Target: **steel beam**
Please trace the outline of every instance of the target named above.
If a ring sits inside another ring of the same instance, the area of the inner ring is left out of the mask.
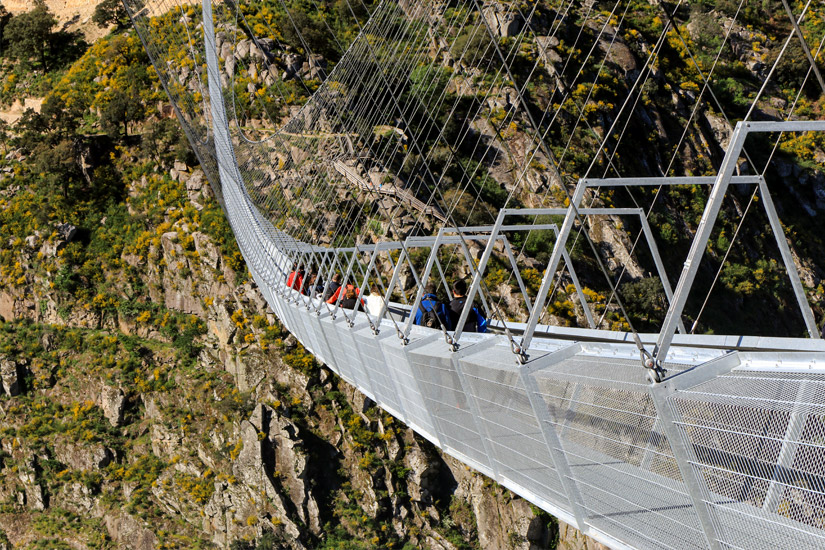
[[[820,338],[820,334],[797,269],[785,236],[784,230],[780,221],[770,193],[764,178],[760,178],[759,185],[760,194],[773,232],[796,299],[805,323],[810,338]]]
[[[782,473],[788,470],[792,467],[808,417],[808,409],[816,397],[816,385],[807,380],[802,380],[800,384],[786,430],[784,434],[781,448],[773,471],[770,479],[770,483],[764,500],[762,508],[771,513],[776,513],[784,495],[784,488],[788,485],[790,480],[781,479]]]
[[[674,334],[679,323],[689,293],[691,289],[712,230],[734,171],[747,135],[746,124],[739,122],[736,127],[731,137],[729,146],[697,229],[670,305],[663,323],[657,343],[652,354],[657,361],[664,363]]]
[[[546,368],[557,362],[568,358],[580,349],[578,345],[574,345],[531,362],[519,366],[519,376],[524,387],[533,412],[541,431],[547,450],[568,500],[569,506],[576,523],[575,527],[587,535],[588,527],[582,497],[572,473],[560,439],[555,428],[556,422],[550,412],[549,406],[543,398],[533,373],[537,370]],[[556,412],[556,418],[560,413]]]

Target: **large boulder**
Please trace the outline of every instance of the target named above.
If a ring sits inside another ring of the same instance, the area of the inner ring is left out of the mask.
[[[524,24],[524,20],[520,14],[515,12],[507,6],[495,3],[483,8],[483,13],[486,21],[493,33],[500,37],[509,37],[514,36],[520,32]]]
[[[5,393],[11,396],[15,396],[21,394],[24,389],[25,366],[12,359],[5,358],[0,358],[0,382]]]
[[[103,411],[104,415],[113,427],[117,427],[122,423],[124,410],[126,401],[126,397],[120,388],[108,386],[104,386],[100,395],[100,405]]]

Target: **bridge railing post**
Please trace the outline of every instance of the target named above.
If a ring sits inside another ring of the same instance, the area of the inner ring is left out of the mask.
[[[582,497],[572,473],[559,436],[555,428],[558,423],[558,414],[551,415],[550,406],[541,395],[541,391],[533,373],[536,370],[547,367],[559,360],[563,360],[576,352],[581,346],[574,345],[542,358],[540,365],[527,363],[518,367],[519,377],[524,387],[530,404],[561,485],[567,497],[570,510],[576,522],[575,528],[587,535],[588,528]]]
[[[729,372],[742,363],[737,353],[730,353],[671,377],[660,383],[649,385],[649,393],[655,407],[660,426],[672,452],[686,490],[699,520],[700,526],[710,549],[721,550],[723,541],[720,522],[715,512],[713,498],[701,471],[697,471],[701,463],[695,452],[687,426],[673,401],[680,391],[690,388],[713,379]]]
[[[468,291],[466,301],[467,307],[464,308],[460,316],[454,331],[453,339],[454,343],[458,342],[461,336],[469,314],[472,308],[470,307],[474,300],[476,293],[478,293],[483,275],[485,272],[497,237],[503,224],[504,219],[506,215],[504,210],[501,210],[491,231],[490,237],[488,241],[478,265],[474,270],[474,274],[472,282]],[[467,259],[472,269],[472,263],[471,258]]]
[[[567,241],[577,216],[577,209],[584,195],[587,186],[580,180],[573,195],[549,260],[535,301],[535,305],[524,330],[521,341],[521,350],[524,354],[529,347],[540,318],[546,304],[547,298],[565,249]]]
[[[382,308],[378,318],[382,320],[387,313],[391,297],[400,276],[400,271],[407,254],[406,249],[402,248],[399,254],[398,261],[394,262],[394,265],[391,278],[386,288]],[[400,295],[404,296],[403,290]],[[389,258],[392,258],[391,253]]]
[[[764,178],[759,178],[759,190],[773,232],[796,299],[805,323],[810,338],[821,338],[813,312],[807,298],[795,263],[786,239],[785,234],[770,193]]]
[[[438,253],[445,228],[441,228],[438,233],[432,245],[431,252],[429,256],[423,273],[420,278],[417,277],[418,288],[414,302],[413,302],[407,322],[403,331],[405,336],[409,335],[415,318],[416,312],[420,305],[423,297],[425,287],[428,281]],[[412,271],[414,271],[414,267],[410,261]]]

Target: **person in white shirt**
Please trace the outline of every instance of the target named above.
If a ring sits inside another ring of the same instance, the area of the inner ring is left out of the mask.
[[[367,310],[370,317],[375,321],[381,313],[383,307],[384,301],[376,284],[371,286],[369,295],[365,299]]]

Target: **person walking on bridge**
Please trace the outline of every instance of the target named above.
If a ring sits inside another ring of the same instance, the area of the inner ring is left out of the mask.
[[[341,273],[335,273],[332,277],[328,287],[323,295],[322,299],[326,302],[336,293],[341,286]]]
[[[304,270],[303,266],[299,266],[296,262],[293,267],[293,271],[289,275],[287,279],[287,284],[289,288],[297,290],[301,292],[303,288],[304,276]]]
[[[454,331],[457,328],[462,313],[465,307],[467,299],[466,295],[467,291],[467,283],[462,279],[457,279],[452,286],[453,299],[449,305],[449,313],[450,325]],[[487,331],[487,319],[479,312],[478,308],[474,302],[470,307],[472,308],[468,315],[463,328],[463,332],[478,332],[482,333]]]
[[[363,309],[363,300],[358,298],[358,289],[355,289],[352,285],[347,285],[344,297],[341,301],[340,308],[358,311]]]
[[[334,304],[338,301],[339,297],[343,292],[344,297],[350,289],[352,290],[357,297],[360,293],[360,289],[356,288],[353,284],[347,283],[345,287],[342,287],[339,282],[338,287],[326,301],[329,304]]]
[[[384,301],[382,296],[380,293],[377,285],[372,285],[370,289],[369,294],[364,300],[366,304],[367,311],[371,317],[377,319],[383,309]]]
[[[436,294],[436,288],[434,284],[430,283],[425,287],[421,302],[418,309],[415,313],[414,323],[420,326],[424,326],[430,328],[439,329],[442,325],[449,330],[447,311],[445,305],[438,300]]]

